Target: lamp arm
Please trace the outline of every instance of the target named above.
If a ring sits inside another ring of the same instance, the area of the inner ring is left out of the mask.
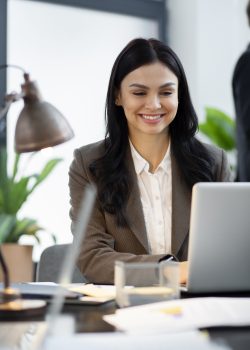
[[[10,107],[12,103],[17,101],[24,97],[24,93],[22,92],[18,93],[12,93],[5,96],[5,103],[4,107],[0,110],[0,120],[7,114]]]
[[[20,93],[12,93],[5,96],[5,104],[1,110],[0,111],[0,120],[7,114],[10,107],[12,103],[17,101],[22,98],[23,98],[24,94],[22,92]],[[25,77],[28,76],[28,73],[21,67],[17,65],[7,64],[3,65],[0,65],[0,70],[9,68],[13,68],[17,69],[21,71]]]
[[[14,68],[22,71],[23,74],[27,73],[21,66],[10,64],[6,64],[4,65],[0,65],[0,70],[8,68]]]
[[[4,283],[4,287],[5,289],[9,288],[9,272],[2,253],[1,248],[0,246],[0,265],[3,271]]]
[[[0,120],[6,115],[7,115],[9,109],[12,103],[13,102],[8,101],[10,102],[6,102],[4,107],[0,110]]]

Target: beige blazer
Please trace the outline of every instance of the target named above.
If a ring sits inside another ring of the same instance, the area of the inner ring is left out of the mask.
[[[133,180],[133,187],[130,194],[126,210],[129,221],[129,228],[121,228],[117,226],[115,219],[112,215],[102,210],[100,204],[97,200],[89,223],[85,239],[82,245],[78,261],[78,266],[80,270],[90,282],[105,284],[114,283],[114,263],[117,259],[129,262],[156,262],[165,255],[151,255],[149,252],[149,247],[138,185],[130,149],[127,153],[126,161]],[[186,185],[181,176],[175,158],[171,154],[172,168],[172,253],[181,261],[187,260],[188,240],[189,224],[191,197],[191,192]],[[102,141],[82,147],[74,151],[74,159],[70,167],[69,174],[70,202],[71,204],[70,215],[72,222],[71,228],[73,235],[75,228],[79,206],[84,188],[87,183],[93,183],[94,180],[88,168],[90,163],[95,159],[101,156],[104,150],[104,143]],[[214,156],[215,161],[213,167],[213,171],[215,175],[216,181],[230,181],[230,172],[225,152],[213,146],[205,145]]]

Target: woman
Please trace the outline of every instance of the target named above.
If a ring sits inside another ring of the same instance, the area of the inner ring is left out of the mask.
[[[186,277],[189,221],[192,185],[202,181],[229,181],[230,174],[225,154],[222,150],[199,142],[195,137],[198,126],[198,120],[191,101],[184,71],[181,63],[175,53],[166,45],[156,39],[134,39],[124,48],[115,61],[110,78],[106,103],[106,140],[78,148],[75,152],[69,175],[69,183],[71,199],[71,214],[73,234],[84,185],[94,183],[97,187],[98,195],[92,216],[88,226],[87,234],[79,257],[78,266],[86,278],[93,283],[114,283],[114,260],[121,260],[129,262],[158,262],[172,256],[180,261],[181,281],[185,283]]]

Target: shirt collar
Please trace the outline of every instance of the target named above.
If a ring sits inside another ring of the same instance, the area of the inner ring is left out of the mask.
[[[149,164],[137,151],[130,140],[129,141],[130,147],[135,169],[137,175],[141,174],[144,170],[148,172],[149,170]],[[169,165],[171,161],[170,154],[170,143],[169,141],[169,145],[164,157],[156,170],[155,174],[159,169],[161,169],[165,172],[167,172],[169,168]]]

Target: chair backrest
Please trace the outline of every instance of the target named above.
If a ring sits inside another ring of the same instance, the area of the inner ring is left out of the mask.
[[[62,264],[66,253],[66,251],[70,244],[56,244],[58,245],[51,246],[47,248],[43,251],[41,255],[40,260],[37,266],[36,277],[36,282],[58,282],[59,275],[61,271]],[[74,272],[72,278],[72,283],[77,283],[88,282],[77,267],[75,267]]]

